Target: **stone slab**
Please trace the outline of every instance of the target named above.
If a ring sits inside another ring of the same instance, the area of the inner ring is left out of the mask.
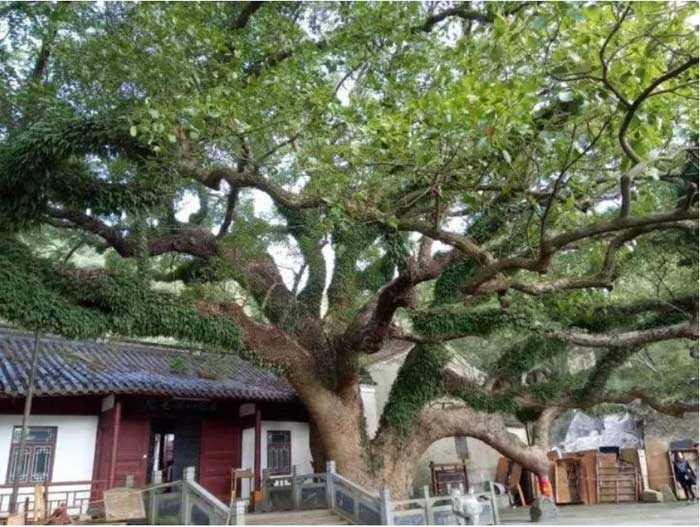
[[[534,523],[557,524],[559,518],[558,509],[554,503],[553,499],[541,496],[534,500],[530,508],[530,520]]]
[[[664,501],[664,497],[662,492],[656,491],[651,489],[643,490],[642,497],[642,502],[657,503]]]

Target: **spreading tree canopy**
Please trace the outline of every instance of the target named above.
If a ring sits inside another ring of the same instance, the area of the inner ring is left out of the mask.
[[[336,459],[340,471],[368,485],[388,484],[401,493],[409,486],[413,462],[432,441],[454,434],[476,436],[544,474],[547,425],[564,409],[637,401],[676,416],[698,408],[688,348],[697,340],[698,206],[698,54],[696,5],[689,3],[246,3],[5,3],[0,10],[0,317],[17,325],[82,338],[110,335],[171,338],[245,355],[281,370],[295,387],[312,416],[315,459]],[[376,438],[365,438],[358,384],[365,357],[388,348],[403,352],[412,347],[394,385]],[[506,413],[535,424],[536,446],[527,448],[504,431]],[[482,365],[483,377],[469,379],[449,364],[453,353],[469,354]],[[88,246],[103,255],[103,265],[88,268],[73,262]],[[463,402],[448,409],[429,405],[445,395]]]

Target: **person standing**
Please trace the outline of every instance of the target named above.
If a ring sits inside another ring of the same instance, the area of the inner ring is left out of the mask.
[[[698,503],[698,498],[695,494],[692,487],[697,484],[696,476],[692,468],[687,460],[683,458],[682,454],[679,452],[675,452],[673,465],[676,479],[682,486],[688,500],[692,500],[691,503]]]

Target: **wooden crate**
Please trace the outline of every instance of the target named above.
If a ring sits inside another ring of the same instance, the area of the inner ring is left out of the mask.
[[[554,491],[555,501],[557,504],[582,503],[581,490],[581,463],[580,459],[572,458],[564,458],[555,460],[554,479]]]
[[[637,466],[631,463],[619,460],[615,454],[598,454],[597,459],[597,479],[596,477],[598,503],[610,503],[633,502],[639,501],[639,474]]]
[[[586,451],[581,454],[580,459],[581,468],[580,473],[581,482],[580,489],[581,498],[583,503],[588,505],[598,503],[597,476],[597,457],[599,453],[596,451]]]

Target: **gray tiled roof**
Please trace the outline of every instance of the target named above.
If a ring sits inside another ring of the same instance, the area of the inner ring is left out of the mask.
[[[35,395],[135,394],[249,400],[289,401],[295,399],[295,391],[286,381],[237,357],[203,353],[190,353],[185,350],[151,345],[115,342],[76,341],[52,337],[42,337],[40,343],[40,355],[35,386]],[[23,396],[27,387],[34,341],[33,335],[0,327],[0,396]]]

